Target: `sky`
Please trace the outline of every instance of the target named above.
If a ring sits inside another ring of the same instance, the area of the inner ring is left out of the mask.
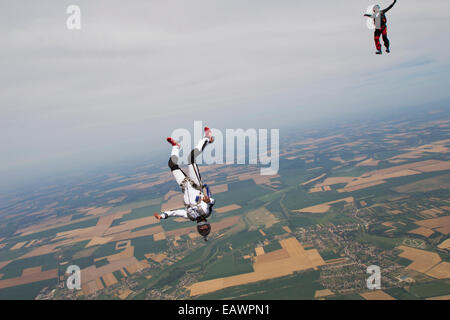
[[[450,2],[446,0],[399,0],[394,8],[387,14],[392,53],[376,57],[372,30],[368,29],[363,14],[374,1],[358,0],[337,1],[265,0],[139,0],[127,1],[105,0],[2,0],[0,6],[0,188],[6,189],[44,175],[58,175],[91,167],[147,159],[168,151],[164,139],[176,128],[193,129],[193,120],[200,120],[214,128],[281,128],[298,124],[299,129],[308,124],[369,114],[450,99],[450,45],[448,39],[450,32]],[[66,8],[73,3],[81,8],[81,30],[68,30]],[[380,1],[381,8],[387,7],[391,1]]]

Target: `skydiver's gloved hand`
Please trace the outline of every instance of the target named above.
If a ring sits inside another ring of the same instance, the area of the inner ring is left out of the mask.
[[[154,216],[158,221],[162,219],[166,219],[167,217],[165,213],[159,213],[155,212],[154,215]]]
[[[205,217],[209,217],[211,215],[212,211],[212,207],[213,207],[215,203],[215,199],[205,195],[202,199],[203,203],[207,205],[205,207],[203,204],[202,208],[205,214],[204,215]]]
[[[211,198],[207,196],[205,196],[203,200],[206,203],[212,206],[213,205],[215,204],[215,199],[213,198]]]

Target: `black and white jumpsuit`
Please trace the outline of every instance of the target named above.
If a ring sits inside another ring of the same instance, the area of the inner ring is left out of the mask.
[[[161,213],[161,218],[165,219],[169,217],[181,217],[194,220],[201,216],[208,217],[211,213],[212,207],[215,203],[214,199],[210,197],[210,203],[203,202],[203,197],[201,181],[201,176],[195,159],[203,150],[209,142],[208,138],[205,137],[199,141],[196,147],[190,152],[187,174],[178,166],[178,163],[180,148],[176,145],[172,147],[171,156],[168,164],[176,181],[181,188],[184,194],[184,199],[185,209],[170,210]]]

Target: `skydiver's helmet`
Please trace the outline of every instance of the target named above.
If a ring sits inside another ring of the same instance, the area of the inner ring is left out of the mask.
[[[378,4],[373,7],[373,11],[374,13],[378,13],[380,11],[380,7]]]
[[[197,221],[197,229],[198,233],[202,236],[205,241],[207,241],[207,237],[209,234],[211,230],[211,228],[210,224],[207,220],[203,218],[203,219]]]

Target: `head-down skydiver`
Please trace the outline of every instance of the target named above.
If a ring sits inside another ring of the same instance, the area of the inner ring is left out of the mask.
[[[211,130],[205,126],[205,136],[200,140],[195,148],[190,152],[187,174],[178,166],[178,162],[180,149],[180,144],[170,137],[166,140],[173,146],[168,165],[176,181],[180,186],[184,195],[184,201],[185,209],[171,210],[153,214],[159,220],[166,219],[169,217],[182,217],[197,222],[197,230],[202,237],[206,241],[212,227],[206,219],[211,215],[212,207],[215,203],[214,199],[210,197],[209,188],[202,184],[201,176],[196,162],[195,161],[196,157],[202,152],[206,145],[214,141]],[[202,191],[205,189],[207,190],[207,195]]]
[[[390,54],[390,43],[387,36],[387,25],[386,27],[387,20],[385,14],[388,11],[394,6],[397,1],[398,0],[394,0],[394,2],[390,6],[385,9],[381,10],[379,5],[375,5],[373,8],[373,14],[364,14],[364,16],[373,18],[375,26],[374,38],[376,49],[377,49],[376,54],[382,54],[380,39],[380,35],[382,35],[383,41],[386,48],[386,52]]]

